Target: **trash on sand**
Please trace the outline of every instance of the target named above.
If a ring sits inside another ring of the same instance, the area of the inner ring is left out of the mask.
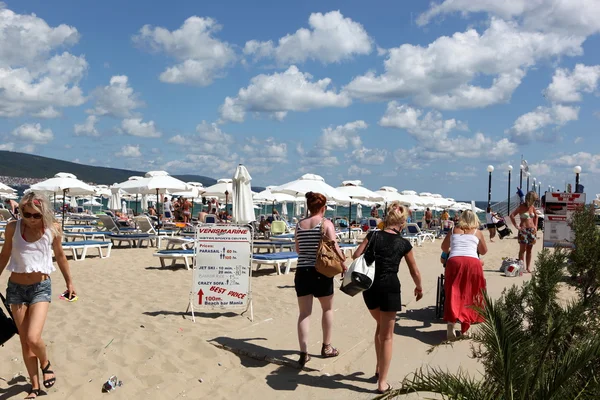
[[[118,387],[122,386],[123,382],[118,380],[116,376],[112,376],[103,384],[102,391],[103,392],[109,392],[117,388]]]

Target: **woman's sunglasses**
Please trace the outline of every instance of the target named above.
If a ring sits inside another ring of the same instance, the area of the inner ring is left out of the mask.
[[[23,212],[22,214],[23,218],[29,219],[31,218],[38,219],[42,219],[42,214],[40,213],[35,213]]]

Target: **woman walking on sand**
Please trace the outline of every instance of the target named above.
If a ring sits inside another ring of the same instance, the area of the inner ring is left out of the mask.
[[[24,196],[19,205],[22,219],[10,222],[6,228],[4,245],[0,254],[0,275],[5,268],[11,272],[8,282],[7,293],[7,303],[10,305],[19,334],[24,360],[31,382],[32,387],[26,399],[34,399],[41,394],[38,369],[41,367],[43,384],[47,390],[56,383],[56,378],[47,355],[45,343],[42,339],[42,333],[52,296],[50,274],[55,270],[52,260],[52,251],[67,285],[66,298],[71,299],[75,294],[68,263],[62,247],[60,225],[55,222],[53,212],[46,197],[31,192]]]
[[[445,272],[445,292],[444,319],[447,323],[447,339],[451,340],[456,338],[455,325],[458,320],[461,325],[461,334],[466,335],[472,323],[483,321],[481,317],[473,307],[482,305],[483,296],[482,292],[486,285],[481,262],[478,257],[487,253],[487,247],[483,235],[479,229],[480,222],[476,214],[469,210],[465,210],[461,215],[458,223],[445,238],[440,249],[448,255]]]
[[[518,258],[523,263],[525,257],[526,271],[527,273],[531,273],[530,267],[532,255],[532,248],[536,241],[538,218],[534,204],[538,197],[535,191],[529,191],[525,197],[525,201],[510,214],[510,219],[514,227],[517,227],[515,216],[520,215],[520,224],[518,229],[519,254]]]
[[[393,334],[397,312],[401,311],[401,286],[398,278],[399,264],[404,256],[412,278],[416,286],[414,292],[417,301],[421,299],[423,295],[420,273],[416,264],[410,242],[401,236],[401,232],[405,227],[408,214],[408,209],[397,202],[393,202],[388,207],[385,219],[385,226],[383,230],[369,233],[353,255],[354,260],[364,253],[367,249],[375,255],[375,274],[372,286],[362,293],[365,303],[376,323],[375,338],[374,338],[377,361],[375,377],[377,380],[379,393],[384,393],[391,390],[387,377],[392,356]]]
[[[299,313],[297,330],[300,348],[300,354],[299,365],[304,366],[310,359],[308,352],[308,341],[311,315],[313,304],[313,297],[318,299],[322,309],[322,319],[323,339],[321,353],[322,357],[335,357],[339,355],[338,350],[331,345],[333,318],[333,279],[325,276],[316,271],[315,266],[318,247],[321,239],[321,232],[331,240],[336,240],[336,234],[334,224],[323,216],[326,210],[326,197],[319,193],[309,192],[305,194],[307,206],[310,216],[299,221],[296,228],[296,241],[295,245],[298,256],[297,268],[294,280],[295,288],[298,300]],[[344,262],[345,258],[336,241],[335,248],[339,258]]]

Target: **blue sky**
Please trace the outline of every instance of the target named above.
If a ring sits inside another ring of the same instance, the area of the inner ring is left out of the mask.
[[[600,140],[596,131],[600,117],[599,86],[600,80],[600,9],[587,0],[516,0],[503,4],[493,0],[449,0],[432,3],[420,1],[387,2],[340,1],[291,3],[287,2],[111,1],[96,2],[20,0],[0,4],[0,149],[27,152],[88,164],[142,170],[164,169],[172,173],[195,173],[216,178],[230,177],[238,163],[245,163],[258,186],[286,183],[305,173],[318,173],[335,186],[348,179],[359,179],[373,191],[385,185],[404,190],[429,191],[460,199],[485,199],[487,195],[487,164],[493,164],[493,199],[505,198],[507,165],[518,166],[522,154],[528,161],[532,178],[561,189],[574,180],[573,165],[583,166],[582,182],[590,196],[600,191]]]

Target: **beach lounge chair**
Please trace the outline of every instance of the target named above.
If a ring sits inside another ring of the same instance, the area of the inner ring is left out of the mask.
[[[85,240],[81,241],[66,242],[62,243],[63,249],[66,251],[71,251],[72,256],[74,261],[80,261],[85,259],[87,254],[88,250],[93,249],[97,249],[100,258],[104,259],[110,257],[112,246],[112,242],[104,241]],[[102,249],[106,247],[107,251],[106,254],[103,254]],[[78,251],[82,252],[78,256]]]
[[[195,250],[191,249],[177,249],[175,250],[161,250],[153,254],[160,259],[161,267],[165,268],[165,260],[167,259],[171,260],[171,266],[175,265],[176,261],[179,259],[183,259],[185,265],[188,270],[190,270],[193,264],[193,260],[195,256]]]
[[[216,224],[218,221],[217,216],[213,214],[209,214],[205,216],[205,223],[208,224]]]
[[[285,222],[283,221],[273,221],[271,224],[271,235],[279,235],[283,234],[287,232],[287,226]]]
[[[158,233],[154,227],[152,222],[150,218],[144,215],[141,215],[133,218],[139,231],[143,233],[149,233],[147,234],[157,235]],[[160,235],[165,236],[172,236],[176,234],[179,230],[171,229],[160,229]]]
[[[114,234],[110,233],[105,236],[114,244],[117,243],[116,245],[121,246],[123,242],[128,243],[130,247],[141,247],[146,240],[149,246],[155,246],[154,241],[157,237],[154,235],[137,233],[127,234]]]
[[[409,223],[406,225],[406,229],[409,235],[414,236],[420,237],[422,241],[426,240],[430,240],[433,243],[435,240],[435,236],[433,233],[421,231],[420,227],[415,223]]]
[[[76,241],[77,239],[84,240],[96,240],[105,241],[107,232],[73,232],[65,231],[62,235],[65,242],[71,241]]]
[[[98,216],[104,227],[104,230],[115,233],[120,234],[131,233],[140,232],[134,228],[125,227],[121,227],[117,225],[113,218],[107,215],[100,215]]]
[[[290,234],[283,234],[269,237],[273,241],[294,241],[295,239],[295,234],[294,234],[288,233]]]
[[[370,218],[367,220],[368,224],[368,230],[369,232],[377,230],[378,220],[375,218]]]
[[[0,217],[5,221],[10,221],[16,219],[12,213],[7,209],[2,209],[4,208],[0,209]]]
[[[256,271],[263,265],[274,265],[277,275],[281,275],[281,266],[285,264],[285,269],[284,274],[288,274],[290,270],[292,262],[296,262],[298,258],[298,254],[295,252],[276,252],[278,253],[253,254],[252,258],[252,262],[257,264]]]
[[[266,249],[268,253],[282,252],[284,248],[290,250],[295,249],[295,243],[287,241],[253,241],[253,251],[259,254],[261,249]]]
[[[347,258],[351,258],[353,254],[359,246],[356,244],[337,243],[342,251]]]

